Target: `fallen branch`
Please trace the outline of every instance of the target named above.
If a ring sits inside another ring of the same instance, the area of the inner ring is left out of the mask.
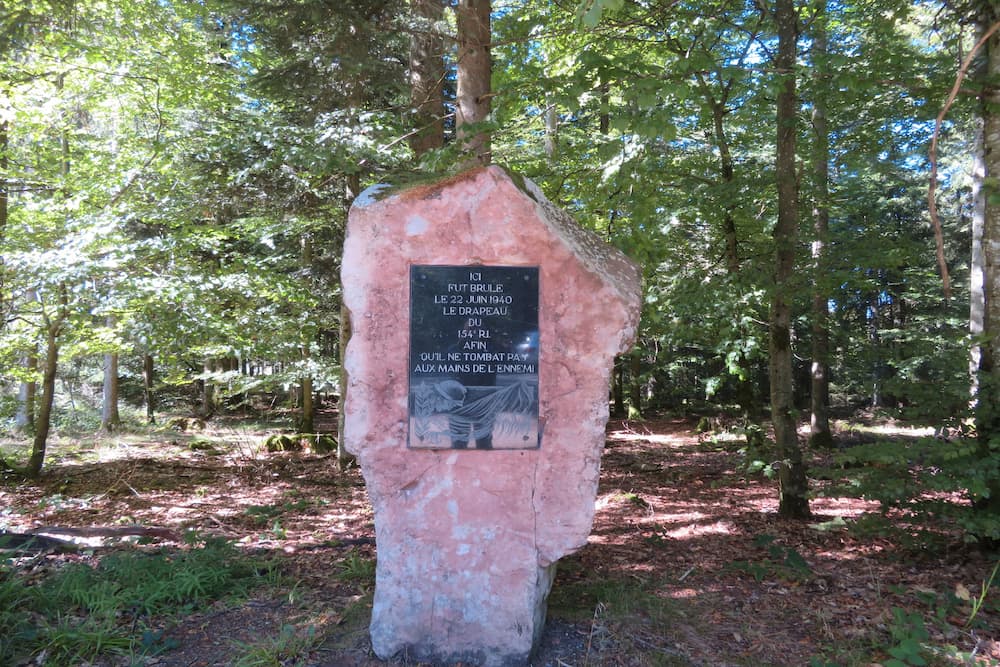
[[[132,526],[110,527],[103,526],[81,527],[55,526],[44,526],[30,531],[29,535],[38,536],[38,535],[80,537],[86,538],[95,537],[124,537],[129,536],[154,537],[174,541],[181,541],[180,536],[172,530],[160,527]]]
[[[0,552],[44,552],[70,553],[77,551],[77,545],[69,541],[59,539],[41,535],[5,532],[0,532]]]
[[[349,546],[367,546],[365,545],[376,546],[375,538],[369,537],[359,537],[357,538],[332,538],[326,542],[301,545],[297,545],[294,550],[298,552],[319,550]]]

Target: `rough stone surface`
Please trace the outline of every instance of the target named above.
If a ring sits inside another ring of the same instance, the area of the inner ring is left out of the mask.
[[[540,635],[556,561],[584,545],[591,530],[608,407],[608,390],[613,357],[632,345],[640,312],[640,275],[637,267],[618,251],[579,227],[533,185],[495,166],[469,171],[445,182],[398,191],[368,190],[354,205],[349,218],[342,273],[344,302],[351,314],[352,334],[346,352],[345,445],[358,458],[375,511],[378,560],[371,634],[375,653],[383,658],[405,655],[411,659],[491,665],[524,665]],[[539,407],[543,436],[539,450],[424,450],[407,448],[408,318],[409,268],[410,264],[540,266],[540,330]]]

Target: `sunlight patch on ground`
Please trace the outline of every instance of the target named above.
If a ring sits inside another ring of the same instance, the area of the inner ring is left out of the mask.
[[[8,530],[16,532],[24,531],[30,528],[30,518],[14,507],[14,497],[4,492],[0,492],[0,530]]]
[[[629,430],[613,430],[608,435],[609,439],[617,442],[630,443],[649,443],[657,445],[663,445],[672,446],[693,444],[691,438],[676,434],[659,434],[645,433]]]
[[[711,519],[712,516],[699,511],[676,511],[674,512],[657,512],[644,519],[640,520],[641,523],[664,524],[668,523],[673,524],[684,522],[691,523]]]
[[[730,511],[751,511],[763,514],[768,514],[776,512],[778,507],[778,493],[776,488],[773,490],[763,490],[753,494],[747,492],[739,496],[739,506],[730,508]]]
[[[693,599],[698,597],[701,593],[698,589],[690,588],[681,588],[683,589],[668,590],[666,593],[667,596],[674,599]]]
[[[96,458],[98,462],[104,463],[133,458],[134,455],[140,455],[145,453],[140,448],[131,446],[130,443],[119,441],[100,441],[89,450]]]
[[[708,442],[715,444],[732,443],[746,443],[746,435],[739,432],[729,430],[710,434],[706,434],[704,439]]]
[[[736,527],[728,521],[721,520],[708,524],[692,524],[684,526],[671,530],[662,532],[663,536],[679,540],[690,539],[710,535],[728,535],[736,533]]]
[[[846,518],[856,518],[868,513],[878,513],[881,505],[876,501],[868,501],[857,498],[821,498],[811,499],[810,506],[812,512],[819,515]]]
[[[629,502],[629,495],[619,489],[614,491],[600,496],[595,500],[595,510],[600,511],[605,509],[614,504],[623,504]],[[630,494],[633,496],[636,494]]]
[[[736,527],[727,520],[714,520],[713,516],[697,510],[684,511],[681,507],[675,505],[676,511],[656,511],[653,507],[649,507],[645,517],[637,519],[636,523],[656,529],[659,535],[679,540],[696,538],[708,535],[727,535],[736,533]],[[596,509],[600,510],[627,497],[623,494],[618,492],[605,495],[598,499]],[[673,526],[668,530],[663,530]]]
[[[656,566],[652,563],[648,562],[641,562],[632,564],[626,568],[630,575],[631,576],[641,581],[653,576],[656,574],[657,570]]]
[[[834,425],[838,431],[849,433],[851,432],[872,434],[889,437],[934,437],[935,429],[930,426],[922,427],[912,426],[896,423],[891,419],[885,422],[869,425],[859,424],[855,422],[847,422],[835,421]]]

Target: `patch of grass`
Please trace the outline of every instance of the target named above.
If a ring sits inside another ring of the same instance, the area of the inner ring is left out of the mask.
[[[368,590],[373,586],[375,579],[376,565],[376,561],[363,555],[352,549],[345,559],[340,564],[340,571],[338,577],[341,581],[357,585],[363,590]]]
[[[53,666],[82,664],[104,653],[150,654],[170,648],[170,643],[151,632],[150,620],[154,615],[160,620],[206,607],[214,601],[231,596],[242,597],[255,585],[273,581],[273,571],[268,564],[244,557],[229,542],[207,539],[203,545],[184,550],[162,550],[154,553],[124,552],[106,556],[95,566],[85,563],[72,563],[37,584],[9,568],[0,567],[0,664],[13,664],[22,659],[44,655],[44,664]]]
[[[24,583],[13,576],[7,567],[0,566],[0,664],[14,664],[17,658],[26,657],[24,647],[34,642],[37,636],[37,630],[30,621],[29,614],[31,597]]]
[[[317,634],[315,625],[308,625],[301,627],[287,624],[282,626],[278,634],[253,643],[236,642],[238,656],[232,663],[234,667],[286,667],[290,665],[302,665],[304,656],[317,646],[321,639]]]

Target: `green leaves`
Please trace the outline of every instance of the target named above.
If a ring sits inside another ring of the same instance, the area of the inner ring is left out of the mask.
[[[929,640],[929,635],[925,627],[922,616],[916,612],[910,612],[900,607],[892,607],[892,622],[890,629],[895,645],[889,648],[889,653],[893,658],[884,662],[885,667],[922,667],[928,663],[922,655],[923,651],[920,643]]]
[[[604,13],[620,9],[624,6],[626,0],[581,0],[576,10],[577,19],[584,27],[593,28],[597,26],[601,19]]]

